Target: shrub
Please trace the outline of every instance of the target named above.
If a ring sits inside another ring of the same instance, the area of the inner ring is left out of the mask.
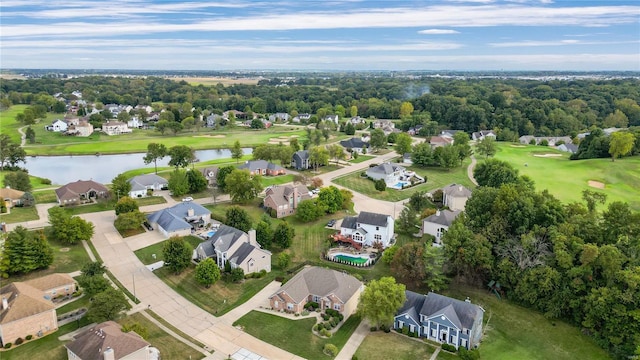
[[[303,310],[302,312],[302,316],[306,316],[309,315],[309,311],[307,310]]]
[[[319,325],[320,324],[315,324],[312,329],[314,331],[318,331]]]
[[[409,328],[407,327],[403,327],[402,330],[402,334],[407,335],[409,334]]]
[[[352,360],[358,360],[357,356],[355,355],[353,355],[351,359]]]
[[[15,345],[19,345],[23,343],[25,341],[20,337],[15,340]]]
[[[378,328],[374,326],[373,325],[370,329],[371,332],[374,332],[378,330]]]
[[[46,185],[51,185],[52,183],[52,181],[50,179],[46,178],[41,178],[40,181],[41,184]]]
[[[295,317],[299,317],[300,315],[300,313],[295,313],[294,315]]]
[[[24,338],[27,340],[30,340],[34,337],[32,335],[28,335]]]
[[[385,183],[384,179],[380,179],[375,181],[374,186],[377,191],[385,191],[387,186],[386,185],[386,181]]]
[[[391,329],[390,327],[386,327],[384,330],[385,333],[390,333]]]
[[[316,302],[311,301],[306,304],[306,306],[310,308],[315,309],[319,307],[319,304]]]
[[[324,323],[325,325],[325,329],[333,329],[334,326],[330,323],[332,322],[326,322]]]
[[[330,324],[333,326],[331,327],[335,327],[337,326],[337,322],[336,320],[332,318],[330,321]]]
[[[343,321],[344,319],[344,315],[342,314],[338,314],[338,317],[339,321]]]
[[[320,323],[316,324],[316,328],[319,332],[320,331],[324,329],[324,325],[323,323]]]
[[[468,350],[464,347],[460,347],[458,351],[459,351],[459,357],[463,360],[478,360],[480,359],[480,355],[479,350],[476,349],[472,350]]]
[[[322,316],[323,320],[328,321],[330,318],[331,317],[327,314],[322,314]]]
[[[332,335],[330,331],[326,329],[322,330],[322,335],[325,337],[330,338]]]
[[[338,349],[335,345],[331,344],[325,344],[324,349],[323,347],[323,352],[328,355],[334,357],[338,354]]]
[[[455,346],[445,343],[443,343],[441,347],[442,347],[443,350],[451,352],[456,352],[456,350]]]
[[[231,281],[236,283],[242,281],[240,280],[244,279],[244,272],[242,268],[235,268],[230,271],[230,279]]]
[[[12,345],[12,343],[8,343],[4,345],[5,350],[6,349],[10,349]]]

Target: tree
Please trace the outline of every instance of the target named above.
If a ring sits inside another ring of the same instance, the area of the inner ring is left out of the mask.
[[[244,271],[241,267],[237,267],[232,269],[231,269],[229,273],[229,281],[236,283],[241,282],[244,278]]]
[[[131,117],[129,113],[125,111],[121,111],[117,116],[117,120],[122,122],[126,123],[131,120]]]
[[[427,244],[415,242],[411,242],[399,248],[396,252],[390,265],[392,272],[396,278],[402,279],[404,283],[410,283],[416,285],[420,285],[425,279],[425,269],[424,256],[425,246],[431,246]]]
[[[429,206],[430,202],[426,196],[426,192],[417,192],[412,194],[408,203],[409,207],[418,212],[420,212],[424,209]]]
[[[369,143],[373,151],[376,151],[381,148],[386,147],[387,143],[387,139],[385,134],[384,134],[383,130],[378,128],[379,129],[374,129],[370,134],[370,141]]]
[[[410,116],[413,113],[414,109],[413,105],[409,102],[403,102],[400,107],[400,117],[403,118]]]
[[[337,144],[333,144],[326,146],[327,149],[330,157],[334,159],[337,165],[339,160],[344,160],[346,157],[346,155],[343,147]]]
[[[353,104],[350,108],[350,113],[351,117],[356,117],[358,114],[358,107],[354,105]]]
[[[374,181],[374,186],[377,191],[385,191],[387,187],[386,183],[384,179],[379,179]]]
[[[471,147],[469,144],[469,136],[466,132],[460,131],[455,133],[453,139],[453,143],[455,147],[458,151],[459,160],[462,161],[466,158],[470,156],[472,152]]]
[[[36,136],[35,132],[30,125],[26,130],[25,133],[25,138],[30,142],[28,143],[34,144],[35,142]]]
[[[122,213],[118,215],[114,223],[115,228],[122,234],[129,230],[134,230],[139,228],[146,219],[145,215],[136,209],[135,211]]]
[[[354,126],[351,122],[347,122],[347,123],[344,129],[345,129],[345,134],[348,135],[354,135],[356,130]]]
[[[406,301],[405,288],[404,284],[396,284],[394,277],[383,277],[378,280],[372,280],[361,294],[360,300],[358,306],[358,311],[363,317],[368,319],[370,323],[377,327],[381,325],[389,325],[393,323],[393,318],[397,312]]]
[[[389,265],[392,263],[393,259],[399,248],[396,244],[385,249],[381,258],[381,259],[385,264]]]
[[[633,148],[635,138],[633,134],[629,132],[619,131],[621,132],[615,132],[610,135],[609,153],[613,162],[615,159],[626,155],[630,153]]]
[[[296,212],[296,217],[301,221],[305,223],[314,221],[324,214],[324,212],[321,206],[318,206],[316,199],[307,199],[309,200],[304,200],[299,203]]]
[[[216,282],[221,278],[221,273],[219,268],[214,260],[210,258],[208,258],[198,263],[195,269],[195,278],[198,283],[208,288]]]
[[[258,194],[263,190],[262,181],[262,177],[258,175],[251,176],[249,170],[234,169],[225,179],[225,189],[230,195],[233,202],[241,203],[249,201],[257,197]]]
[[[273,238],[273,230],[270,223],[266,221],[262,220],[256,224],[255,231],[256,229],[256,240],[260,246],[264,249],[269,249],[271,245]]]
[[[14,230],[9,233],[4,244],[4,250],[0,262],[0,273],[4,279],[13,274],[24,274],[39,269],[48,267],[53,261],[53,251],[42,232],[32,232],[21,226],[17,226]]]
[[[278,255],[277,261],[278,267],[283,270],[287,269],[291,262],[291,257],[288,253],[282,252]]]
[[[286,167],[290,166],[293,154],[293,151],[291,147],[283,145],[278,145],[277,152],[276,151],[277,157],[283,167],[287,166]]]
[[[219,168],[217,175],[216,180],[217,185],[220,190],[225,192],[227,191],[226,186],[226,177],[237,168],[233,167],[235,166],[228,165],[230,166],[226,166]]]
[[[30,192],[32,190],[32,186],[29,177],[28,173],[22,170],[17,171],[9,172],[5,175],[3,182],[4,187],[8,187],[14,189],[26,192]]]
[[[484,186],[498,188],[503,184],[514,183],[518,182],[518,170],[516,169],[510,164],[504,161],[493,159],[489,159],[481,163],[480,163],[474,168],[473,175],[479,186]]]
[[[170,122],[166,120],[159,120],[155,125],[155,130],[161,133],[161,135],[164,135],[167,130],[169,130],[169,129],[171,122]]]
[[[190,193],[197,193],[203,191],[208,187],[208,183],[202,172],[197,170],[191,169],[186,172],[186,175]]]
[[[178,122],[170,122],[167,124],[167,128],[172,131],[173,135],[177,135],[177,133],[184,129],[184,127],[182,123]]]
[[[193,150],[191,147],[184,145],[177,145],[169,148],[168,154],[170,157],[169,165],[177,168],[182,167],[186,167],[195,160],[195,155]]]
[[[187,172],[179,169],[175,169],[170,175],[168,182],[168,187],[171,192],[173,196],[181,196],[189,192],[189,181],[187,177]]]
[[[629,120],[627,116],[623,112],[619,110],[615,110],[614,113],[609,114],[609,115],[605,118],[603,123],[604,127],[612,127],[625,128],[629,125]]]
[[[497,151],[497,148],[494,140],[490,137],[485,137],[484,139],[479,142],[476,146],[476,150],[480,155],[484,155],[486,159],[487,158],[491,156],[494,156]]]
[[[87,263],[81,268],[81,274],[87,276],[103,275],[106,271],[106,268],[101,261],[93,261],[93,262]]]
[[[87,315],[87,319],[92,322],[99,323],[106,321],[117,319],[123,312],[131,308],[124,294],[121,290],[110,287],[109,288],[95,295],[88,308]]]
[[[251,129],[265,129],[265,125],[260,119],[256,118],[251,121],[250,126]]]
[[[297,138],[294,138],[289,141],[289,146],[292,148],[293,152],[296,152],[300,150],[300,146],[299,142]]]
[[[125,196],[119,199],[115,206],[115,211],[116,215],[129,212],[138,211],[139,207],[137,202],[133,199],[127,196]]]
[[[153,162],[155,166],[155,172],[157,175],[157,161],[167,156],[168,152],[167,148],[164,144],[156,143],[149,143],[147,147],[147,153],[143,159],[145,164],[149,164],[149,163]]]
[[[231,149],[231,157],[234,159],[236,159],[236,163],[240,162],[239,161],[243,156],[243,150],[238,140],[236,140],[232,148]]]
[[[118,198],[126,196],[130,193],[131,189],[131,184],[126,178],[125,174],[121,173],[114,178],[111,182],[111,192],[116,194]]]
[[[94,225],[77,216],[72,216],[66,212],[62,207],[54,207],[49,210],[49,220],[51,227],[47,230],[49,231],[48,236],[53,239],[65,244],[76,244],[83,240],[90,240],[94,233]]]
[[[437,149],[438,157],[439,162],[441,167],[449,170],[457,166],[460,162],[460,157],[458,149],[454,146],[450,145],[445,146]]]
[[[399,230],[407,234],[412,234],[416,233],[419,225],[418,213],[410,207],[404,207],[396,221],[398,229]]]
[[[194,128],[195,126],[195,119],[191,116],[189,116],[181,121],[181,124],[184,130],[190,130]]]
[[[283,249],[288,248],[291,246],[293,239],[295,235],[295,229],[285,221],[281,221],[277,226],[274,232],[274,243],[278,246]]]
[[[588,211],[593,213],[596,209],[597,204],[605,204],[607,197],[607,195],[603,193],[586,189],[582,191],[582,199],[586,202]]]
[[[429,143],[421,143],[416,145],[413,150],[411,157],[413,163],[418,166],[425,167],[430,166],[434,164],[434,156],[433,151]]]
[[[100,274],[90,275],[83,274],[78,277],[78,284],[82,289],[85,295],[91,298],[95,295],[109,289],[111,285],[110,281]]]
[[[190,244],[185,241],[184,238],[178,237],[172,237],[166,241],[163,247],[163,256],[165,264],[175,275],[179,274],[188,267],[191,261],[192,251]]]
[[[26,154],[23,148],[18,144],[14,142],[8,135],[4,134],[0,134],[0,169],[4,169],[6,164],[11,167],[15,167],[18,163],[22,162],[24,163],[26,158]]]
[[[237,206],[233,206],[228,208],[226,212],[226,225],[233,227],[242,231],[247,232],[251,229],[252,225],[250,216],[247,211]]]
[[[318,195],[318,205],[323,208],[326,208],[326,212],[332,214],[338,211],[342,208],[343,201],[342,194],[339,189],[332,185],[321,189]]]
[[[309,154],[309,161],[317,172],[319,165],[327,165],[329,160],[329,153],[327,149],[323,147],[316,146],[310,149]]]
[[[398,154],[403,155],[406,153],[410,153],[411,151],[412,143],[412,139],[410,135],[406,133],[401,133],[395,136],[395,149]]]

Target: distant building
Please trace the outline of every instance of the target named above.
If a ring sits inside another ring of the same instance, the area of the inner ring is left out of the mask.
[[[442,189],[443,193],[443,204],[452,210],[459,210],[464,211],[467,200],[471,197],[472,192],[464,186],[456,184],[452,184],[447,186]]]
[[[268,162],[264,160],[255,160],[251,161],[247,161],[242,165],[237,168],[240,169],[248,169],[251,175],[264,175],[273,176],[282,175],[286,173],[285,169],[275,164]]]
[[[291,165],[294,169],[299,170],[305,170],[311,168],[312,166],[309,160],[310,159],[310,155],[308,150],[302,150],[294,153],[292,157],[292,161]]]
[[[434,244],[438,245],[442,244],[441,238],[461,212],[460,210],[450,211],[452,210],[437,210],[436,213],[424,219],[423,220],[422,229],[424,234],[428,234],[434,236],[435,240]]]

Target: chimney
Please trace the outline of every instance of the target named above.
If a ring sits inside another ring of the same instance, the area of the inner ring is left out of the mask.
[[[439,209],[437,210],[435,215],[438,216],[440,216],[440,210]]]
[[[463,187],[461,184],[459,187],[458,185],[458,189],[461,193],[463,191]]]
[[[471,303],[471,301],[469,297],[466,297],[465,302],[470,303]]]
[[[187,211],[187,216],[189,217],[193,217],[194,215],[194,210],[193,208],[189,208]]]
[[[114,351],[111,347],[108,347],[104,350],[103,355],[103,359],[106,360],[115,360],[115,355]]]
[[[298,205],[298,198],[299,196],[298,187],[294,185],[293,188],[293,208],[296,209],[297,209]]]
[[[2,310],[4,310],[8,309],[9,305],[8,307],[8,301],[6,297],[3,297],[2,300]]]
[[[249,238],[250,244],[255,244],[257,243],[256,236],[256,230],[254,229],[252,229],[248,231]]]

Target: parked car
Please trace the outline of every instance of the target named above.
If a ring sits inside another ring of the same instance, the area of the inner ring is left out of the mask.
[[[335,219],[331,219],[333,220],[330,220],[327,224],[328,227],[332,227],[336,224],[336,220]]]
[[[190,197],[186,197],[181,200],[184,202],[193,201],[193,198],[189,196]]]
[[[313,190],[312,191],[313,194],[317,194],[321,191],[319,190],[321,189],[317,188]]]
[[[149,230],[149,231],[153,231],[153,228],[146,220],[143,224],[145,228]]]

